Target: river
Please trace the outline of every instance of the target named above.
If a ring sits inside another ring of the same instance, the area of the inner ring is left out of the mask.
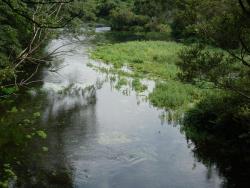
[[[95,70],[88,65],[89,63],[100,64],[89,58],[89,48],[94,45],[87,42],[70,44],[60,49],[62,51],[72,50],[61,54],[52,62],[52,68],[43,68],[42,75],[43,83],[39,92],[35,89],[31,90],[29,96],[19,102],[19,107],[33,108],[39,106],[41,115],[37,126],[44,128],[47,134],[47,139],[41,144],[38,140],[34,146],[28,148],[29,152],[35,154],[43,145],[45,151],[29,164],[24,165],[19,171],[22,175],[17,184],[13,183],[12,187],[60,187],[91,188],[161,188],[165,187],[174,188],[220,188],[224,180],[219,174],[215,166],[206,166],[196,158],[193,152],[194,145],[186,139],[185,134],[181,133],[180,126],[161,119],[163,111],[152,106],[143,96],[139,96],[134,91],[127,88],[126,92],[117,90],[107,74]],[[51,41],[48,47],[49,52],[70,41],[66,36]],[[149,85],[154,86],[149,80]],[[50,69],[58,69],[53,71]]]

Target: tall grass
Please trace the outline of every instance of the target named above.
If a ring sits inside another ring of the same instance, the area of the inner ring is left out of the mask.
[[[178,81],[174,81],[173,80],[165,82],[157,83],[155,88],[152,93],[149,94],[149,99],[151,103],[155,106],[166,109],[166,110],[173,109],[178,109],[179,107],[184,108],[188,108],[190,105],[201,97],[201,91],[197,88],[192,85],[188,84],[184,84]]]

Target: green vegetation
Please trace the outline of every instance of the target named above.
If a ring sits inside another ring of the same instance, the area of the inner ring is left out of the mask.
[[[185,109],[192,106],[191,105],[197,100],[198,101],[201,97],[201,91],[193,86],[188,84],[184,84],[180,82],[171,80],[164,83],[158,83],[155,88],[153,92],[149,95],[149,98],[153,105],[168,110],[179,108]]]
[[[133,78],[132,84],[132,88],[138,93],[145,92],[143,91],[147,90],[147,85],[141,83],[140,79],[136,78],[134,80]]]
[[[249,140],[248,134],[249,126],[249,120],[248,118],[250,114],[250,110],[247,103],[243,100],[240,99],[235,96],[232,96],[221,93],[210,95],[203,100],[194,108],[189,110],[185,118],[185,124],[188,126],[195,126],[199,130],[206,130],[207,133],[212,133],[214,136],[223,134],[227,131],[226,138],[235,139],[235,135],[238,135],[238,139],[242,140],[246,139],[245,141]],[[241,105],[234,105],[239,103]]]
[[[119,90],[124,86],[128,84],[128,82],[126,78],[122,77],[123,78],[118,79],[117,84],[116,82],[115,88]]]
[[[112,45],[108,45],[100,46],[92,53],[92,57],[96,59],[100,59],[107,63],[111,64],[117,69],[127,66],[129,68],[134,71],[129,76],[144,77],[146,76],[151,79],[153,78],[155,79],[159,78],[163,80],[174,79],[179,70],[175,63],[178,58],[178,52],[182,49],[183,45],[173,42],[151,41],[143,41],[139,42],[133,41],[135,42],[120,43]]]
[[[15,100],[7,99],[5,100],[0,100],[0,111],[1,115],[0,122],[0,149],[1,153],[0,158],[0,187],[9,187],[11,181],[17,181],[17,176],[20,177],[19,169],[31,162],[31,161],[39,158],[38,154],[42,152],[44,148],[36,146],[36,147],[32,146],[38,141],[44,144],[44,142],[47,136],[46,131],[41,129],[39,126],[40,108],[39,104],[33,105],[32,110],[29,106],[29,103],[25,104],[28,106],[18,106]],[[21,100],[31,101],[28,97],[24,99],[18,99]],[[30,150],[31,146],[35,148],[31,152]],[[23,174],[23,170],[21,173]]]
[[[216,95],[208,96],[187,113],[184,123],[187,126],[192,126],[192,130],[196,129],[200,132],[205,132],[210,136],[216,135],[222,139],[229,138],[231,141],[236,138],[241,138],[244,133],[245,141],[241,145],[249,146],[248,141],[250,137],[249,130],[250,132],[249,121],[250,117],[249,113],[250,105],[250,79],[249,48],[250,44],[249,37],[249,25],[250,17],[244,11],[245,4],[241,4],[242,7],[228,3],[224,5],[228,8],[224,15],[214,12],[211,20],[207,21],[205,25],[200,25],[197,34],[206,39],[208,43],[221,47],[224,51],[207,51],[204,44],[194,45],[187,49],[183,49],[179,55],[180,59],[178,65],[181,70],[179,76],[182,81],[188,82],[194,84],[208,83],[210,89],[215,93],[215,88],[220,90],[223,95],[218,96]],[[212,5],[219,4],[215,0]],[[209,29],[213,29],[205,33],[203,31]],[[223,37],[221,34],[223,29]]]
[[[250,40],[249,30],[250,26],[249,1],[238,1],[238,3],[231,1],[222,2],[217,0],[211,1],[196,1],[188,0],[193,3],[182,6],[183,10],[178,23],[176,25],[180,32],[174,33],[183,38],[194,37],[200,41],[200,45],[195,45],[181,51],[179,55],[180,59],[178,63],[180,70],[179,77],[182,81],[197,84],[207,83],[212,93],[204,98],[185,114],[183,130],[185,130],[187,137],[195,143],[197,155],[204,161],[211,164],[216,164],[221,172],[227,177],[229,187],[246,187],[250,185],[246,181],[249,177],[249,167],[249,155],[250,126],[250,115],[249,111],[250,107],[250,57],[250,50],[249,52]],[[223,54],[221,51],[209,52],[204,49],[205,44],[211,44],[224,50]],[[201,8],[206,6],[207,11]],[[184,20],[188,15],[193,15]],[[240,178],[235,178],[236,173]],[[210,154],[211,151],[217,155]],[[239,158],[241,161],[238,165]],[[188,12],[190,14],[183,14]]]
[[[154,31],[164,33],[170,33],[171,29],[166,19],[168,16],[165,11],[170,9],[170,4],[172,0],[112,0],[95,0],[91,2],[96,5],[95,8],[96,16],[97,20],[103,21],[110,24],[113,30],[120,31],[131,31],[135,32],[150,31]]]
[[[195,145],[194,151],[197,158],[209,167],[211,164],[215,164],[219,170],[226,178],[227,182],[225,182],[226,186],[233,187],[244,187],[249,184],[247,180],[250,172],[248,167],[249,165],[249,145],[250,141],[249,136],[249,130],[250,120],[249,122],[250,111],[249,104],[236,95],[231,96],[224,93],[216,93],[208,96],[194,107],[186,113],[182,130],[185,132],[187,139],[191,140]]]
[[[53,6],[52,8],[49,2],[40,4],[39,2],[31,1],[25,1],[5,0],[0,2],[0,55],[0,96],[10,95],[18,91],[19,88],[27,86],[32,80],[38,67],[48,61],[48,54],[43,54],[42,52],[47,42],[55,32],[51,28],[63,28],[71,17],[69,6],[71,5]]]

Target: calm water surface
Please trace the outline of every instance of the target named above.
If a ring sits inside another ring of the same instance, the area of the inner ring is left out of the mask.
[[[219,176],[215,167],[208,168],[196,159],[192,151],[194,146],[186,140],[185,135],[180,132],[180,128],[160,118],[163,112],[151,106],[143,96],[139,96],[129,89],[124,92],[114,89],[114,84],[110,82],[107,75],[96,71],[87,65],[91,63],[99,64],[88,57],[89,43],[67,45],[62,50],[73,50],[72,52],[60,55],[54,60],[52,68],[42,70],[44,83],[42,89],[46,94],[42,98],[33,90],[30,106],[35,105],[37,100],[41,100],[42,106],[40,125],[47,130],[46,146],[49,150],[35,166],[36,174],[32,174],[20,184],[24,187],[54,187],[99,188],[205,188],[218,188],[224,180]],[[52,41],[48,48],[49,52],[62,44],[69,42],[67,38],[60,38]],[[148,82],[152,88],[154,83]],[[56,72],[48,71],[54,68]],[[40,181],[41,176],[44,182]]]

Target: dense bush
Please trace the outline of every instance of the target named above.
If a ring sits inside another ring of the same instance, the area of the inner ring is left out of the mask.
[[[216,95],[216,94],[208,96],[194,107],[187,112],[185,116],[185,122],[184,120],[186,126],[192,126],[196,129],[200,131],[204,131],[215,136],[216,135],[223,136],[229,139],[240,139],[244,140],[250,144],[250,106],[248,101],[244,100],[238,96],[229,96],[221,93]]]
[[[143,31],[144,29],[145,24],[149,21],[148,20],[146,17],[137,15],[132,12],[129,8],[123,7],[125,8],[122,8],[116,9],[111,12],[111,18],[110,16],[111,21],[111,25],[113,30],[132,31]]]
[[[73,3],[61,4],[55,2],[53,7],[50,2],[39,3],[34,1],[23,1],[7,0],[0,2],[0,76],[0,96],[7,94],[10,94],[10,91],[14,91],[13,88],[24,87],[32,79],[35,74],[36,67],[45,62],[47,56],[41,54],[47,42],[54,32],[52,29],[61,28],[65,28],[75,16],[71,14]],[[76,15],[80,15],[79,13],[75,13]]]
[[[0,33],[0,87],[4,82],[9,81],[14,78],[15,73],[12,62],[15,60],[16,56],[21,52],[27,43],[28,40],[30,36],[31,30],[31,24],[30,24],[22,17],[17,15],[10,9],[7,8],[5,4],[1,3],[0,4],[0,28],[1,26]]]

